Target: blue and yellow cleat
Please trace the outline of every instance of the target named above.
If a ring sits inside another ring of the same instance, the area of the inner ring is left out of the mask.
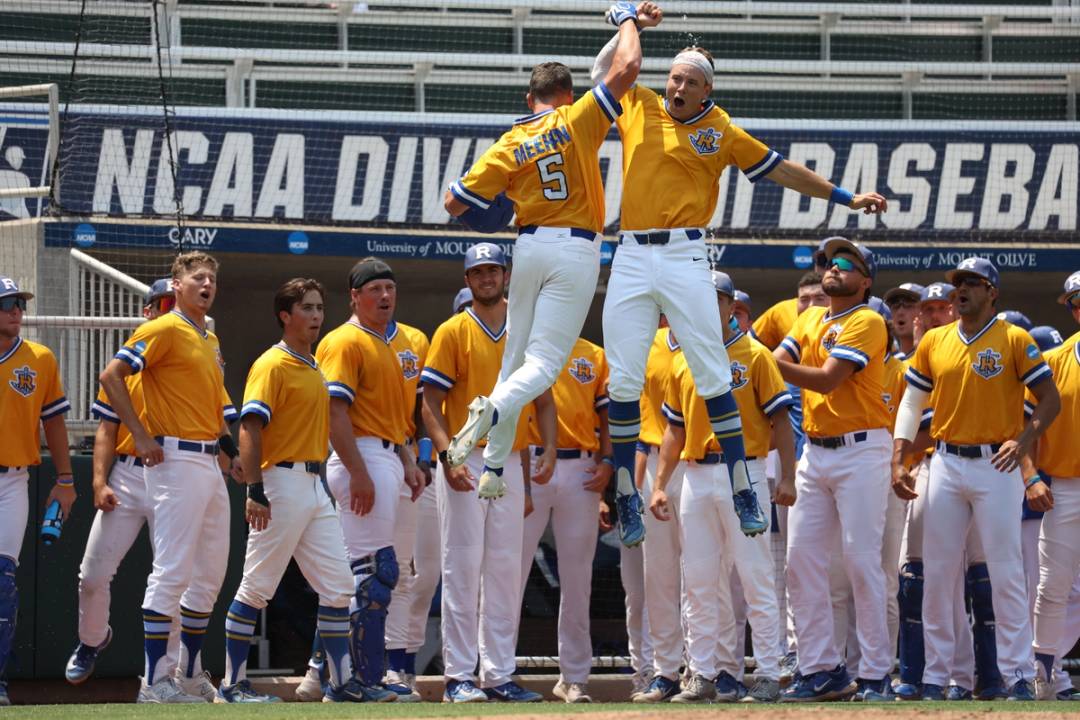
[[[857,684],[852,680],[845,666],[842,664],[830,671],[821,671],[801,676],[781,695],[780,702],[816,702],[842,700],[846,699],[855,693],[858,688]]]
[[[754,489],[752,487],[734,494],[733,498],[735,510],[740,520],[740,530],[746,537],[753,537],[765,532],[768,528],[768,521],[760,506]]]
[[[484,691],[480,689],[470,680],[447,680],[443,698],[443,703],[481,703],[488,702],[488,696]]]
[[[231,686],[226,686],[223,682],[219,685],[213,703],[224,704],[240,704],[273,703],[281,702],[281,698],[271,695],[258,693],[253,687],[249,679],[243,679]]]
[[[65,671],[66,680],[73,685],[78,685],[90,678],[94,670],[97,656],[110,644],[113,634],[110,626],[104,641],[98,646],[90,646],[81,642],[77,645],[68,662]]]
[[[392,702],[397,700],[397,694],[381,686],[375,685],[365,685],[355,678],[351,678],[345,685],[336,688],[332,686],[328,687],[322,701],[326,703],[341,702]]]
[[[522,687],[512,680],[493,688],[487,688],[483,690],[489,699],[495,701],[517,703],[526,703],[541,702],[544,697],[540,694]]]
[[[939,685],[928,683],[924,683],[922,686],[922,700],[927,701],[945,701],[945,692],[943,687]]]

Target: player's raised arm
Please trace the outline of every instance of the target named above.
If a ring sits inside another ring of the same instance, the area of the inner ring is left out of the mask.
[[[611,86],[611,81],[608,76],[618,63],[618,56],[625,50],[633,53],[633,49],[621,41],[623,25],[617,22],[618,16],[616,12],[617,5],[631,5],[631,3],[617,3],[608,10],[606,17],[608,21],[618,25],[620,29],[599,52],[590,73],[593,86],[603,81],[618,98],[636,82],[636,71],[633,79],[622,92],[616,92]],[[663,12],[657,4],[652,2],[640,2],[636,8],[636,26],[639,30],[657,25],[663,20]],[[640,42],[636,42],[639,59],[637,64],[640,69]]]
[[[765,176],[776,183],[810,197],[826,199],[854,210],[863,210],[864,214],[879,214],[887,211],[887,201],[881,194],[874,192],[855,194],[832,183],[804,166],[785,159]]]

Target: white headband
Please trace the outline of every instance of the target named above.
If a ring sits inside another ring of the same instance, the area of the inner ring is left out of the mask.
[[[690,65],[700,70],[705,75],[705,81],[707,85],[712,85],[714,71],[712,65],[708,59],[700,53],[696,51],[685,51],[678,54],[672,62],[672,67],[679,64],[683,64]]]

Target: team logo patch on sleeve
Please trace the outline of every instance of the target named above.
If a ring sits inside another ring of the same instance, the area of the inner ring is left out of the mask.
[[[731,390],[738,389],[746,385],[749,380],[748,367],[736,361],[732,361],[731,366]]]
[[[586,359],[582,357],[572,359],[568,371],[573,378],[582,384],[589,384],[597,378],[594,372],[594,365]]]
[[[719,141],[723,135],[712,128],[704,128],[689,136],[690,141],[696,152],[700,155],[710,155],[719,151]]]
[[[36,390],[36,382],[35,384],[36,373],[29,366],[25,365],[23,367],[13,370],[14,379],[9,380],[9,385],[17,392],[25,397],[29,397]]]
[[[411,380],[415,378],[420,374],[419,357],[410,350],[407,349],[397,353],[405,380]]]
[[[979,375],[985,379],[990,379],[1000,374],[1004,368],[1000,363],[1001,358],[1001,354],[996,352],[992,348],[988,348],[977,354],[976,360],[972,365],[973,370]]]
[[[1031,359],[1036,359],[1039,355],[1039,351],[1035,344],[1029,344],[1025,350],[1026,355]]]

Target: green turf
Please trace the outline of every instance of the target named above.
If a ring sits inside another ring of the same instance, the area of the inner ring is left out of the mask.
[[[557,714],[601,712],[664,712],[669,714],[706,709],[701,706],[656,705],[647,707],[625,703],[597,703],[589,705],[571,705],[551,702],[536,704],[482,704],[448,705],[434,703],[365,705],[361,708],[353,704],[301,704],[249,705],[226,707],[218,705],[161,706],[125,704],[99,705],[47,705],[4,708],[3,717],[66,720],[74,718],[105,718],[120,720],[127,718],[151,718],[155,720],[222,718],[230,720],[284,720],[352,718],[401,718]],[[924,715],[931,710],[973,713],[1014,712],[1065,712],[1072,708],[1066,703],[966,703],[920,703],[868,706],[861,703],[832,703],[827,705],[828,711],[859,712],[871,709],[889,711],[889,715]],[[708,712],[775,712],[776,705],[709,705]],[[824,709],[824,705],[805,706],[785,705],[784,710],[795,710],[801,707]]]

